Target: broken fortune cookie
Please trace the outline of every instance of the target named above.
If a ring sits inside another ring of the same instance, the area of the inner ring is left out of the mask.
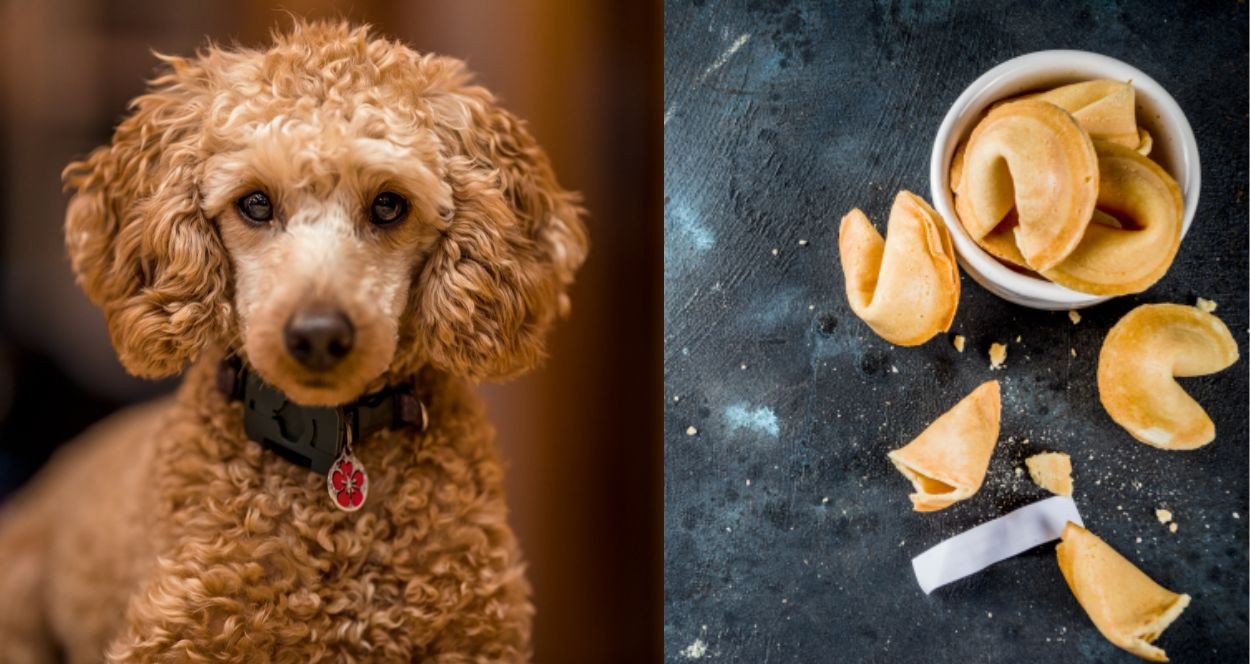
[[[1100,400],[1110,417],[1138,440],[1162,449],[1185,450],[1204,446],[1215,438],[1215,426],[1203,408],[1175,381],[1174,377],[1200,376],[1220,371],[1236,362],[1239,355],[1236,341],[1220,319],[1195,307],[1175,304],[1145,304],[1137,307],[1120,319],[1107,334],[1099,354],[1097,380]]]
[[[975,494],[982,485],[998,436],[1000,419],[1000,387],[998,381],[992,380],[981,385],[932,423],[905,447],[887,453],[890,459],[901,473],[911,481],[916,491],[910,495],[916,511],[926,512],[939,510]]]
[[[958,304],[960,283],[952,242],[940,215],[924,200],[908,191],[900,191],[894,201],[888,221],[887,236],[883,239],[861,210],[855,208],[842,219],[839,235],[839,250],[850,308],[881,337],[896,345],[911,346],[922,344],[938,333],[949,329]]]
[[[1071,475],[1072,466],[1069,455],[1059,452],[1044,452],[1029,457],[1025,460],[1030,476],[1034,483],[1056,495],[1071,496],[1073,491],[1073,481]]]
[[[1084,528],[1069,522],[1062,533],[1062,540],[1056,550],[1060,570],[1077,600],[1101,633],[1113,644],[1141,658],[1153,661],[1168,661],[1165,652],[1152,644],[1159,636],[1182,612],[1190,602],[1189,595],[1173,593],[1159,585],[1101,539]]]

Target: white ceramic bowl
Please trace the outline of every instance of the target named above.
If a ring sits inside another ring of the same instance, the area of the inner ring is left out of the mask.
[[[1014,271],[980,248],[959,223],[948,183],[950,160],[957,145],[969,135],[987,107],[994,102],[1026,92],[1043,90],[1078,81],[1096,79],[1131,81],[1135,89],[1138,122],[1154,138],[1150,156],[1177,180],[1184,199],[1183,238],[1190,226],[1198,203],[1200,184],[1199,154],[1193,131],[1178,104],[1156,81],[1136,68],[1108,56],[1077,50],[1050,50],[1027,54],[999,64],[968,86],[951,107],[939,128],[932,150],[930,165],[930,180],[933,203],[949,228],[960,264],[971,277],[992,293],[1014,303],[1038,309],[1056,310],[1084,308],[1110,299],[1078,292],[1048,281]]]

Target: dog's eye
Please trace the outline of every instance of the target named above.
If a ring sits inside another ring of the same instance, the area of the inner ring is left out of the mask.
[[[244,196],[237,201],[237,207],[240,213],[246,220],[258,224],[265,224],[273,219],[273,207],[271,201],[265,193],[258,191],[254,191]]]
[[[371,205],[371,220],[373,224],[380,226],[389,226],[397,223],[403,219],[408,210],[408,203],[401,195],[391,192],[383,192],[375,197]]]

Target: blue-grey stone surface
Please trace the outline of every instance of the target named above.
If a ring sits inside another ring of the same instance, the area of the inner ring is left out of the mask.
[[[1193,603],[1158,642],[1176,662],[1246,662],[1247,654],[1247,9],[1240,2],[827,3],[707,2],[668,2],[665,19],[665,657],[666,661],[859,662],[1137,661],[1102,638],[1071,595],[1056,565],[1053,544],[1044,545],[925,596],[912,576],[910,558],[947,537],[1048,495],[1016,471],[1032,453],[1057,449],[1073,456],[1077,502],[1088,527],[1166,587],[1193,595]],[[1063,312],[1036,312],[996,299],[967,277],[953,329],[918,348],[897,348],[877,337],[847,308],[836,243],[837,222],[852,206],[864,209],[882,231],[892,197],[903,187],[929,198],[928,155],[941,118],[964,87],[989,68],[1016,55],[1051,48],[1083,48],[1122,59],[1152,75],[1179,101],[1196,133],[1203,165],[1201,200],[1193,226],[1167,276],[1147,292],[1085,310],[1078,325]],[[1217,423],[1217,440],[1198,451],[1168,453],[1138,443],[1112,422],[1099,403],[1095,378],[1097,352],[1107,331],[1126,311],[1143,302],[1193,303],[1198,296],[1214,300],[1242,350],[1239,363],[1219,374],[1181,381]],[[982,381],[1003,382],[1002,431],[985,485],[974,498],[932,515],[910,511],[909,484],[888,462],[884,453],[903,444]],[[1005,370],[990,372],[986,351],[995,340],[1010,344]],[[1173,511],[1179,529],[1174,535],[1154,517],[1159,506]],[[950,343],[956,332],[968,338],[962,355]]]

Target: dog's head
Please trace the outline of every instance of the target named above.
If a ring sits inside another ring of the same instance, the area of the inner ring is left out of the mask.
[[[265,51],[209,47],[194,58],[163,57],[163,70],[116,130],[112,142],[66,168],[66,185],[74,192],[66,220],[67,246],[80,282],[91,299],[104,310],[113,343],[128,371],[150,377],[174,374],[209,344],[235,348],[269,382],[304,404],[331,405],[350,401],[374,386],[427,365],[474,379],[511,377],[542,360],[547,328],[569,309],[566,292],[588,246],[575,195],[560,189],[546,158],[519,120],[497,106],[489,91],[468,84],[468,74],[458,60],[421,54],[342,23],[298,23]]]

